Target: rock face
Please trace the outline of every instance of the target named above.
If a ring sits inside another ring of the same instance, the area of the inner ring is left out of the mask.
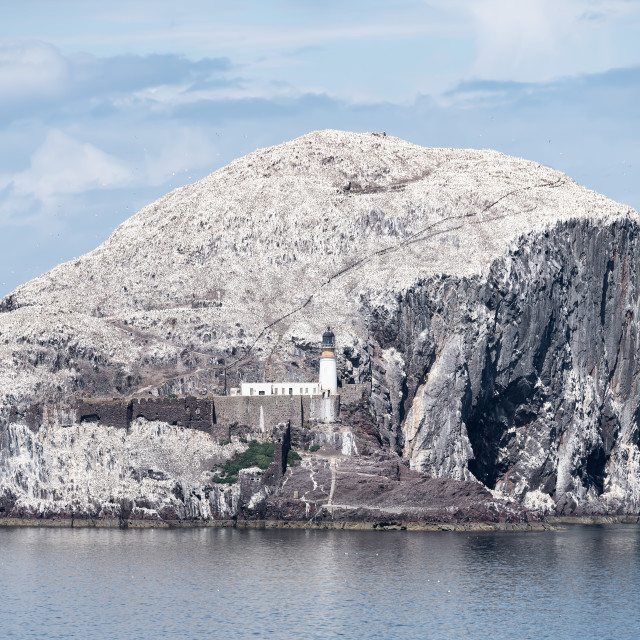
[[[117,428],[104,427],[89,423],[66,428],[43,428],[36,434],[20,425],[11,425],[3,430],[0,463],[0,516],[38,518],[66,517],[71,518],[132,519],[157,519],[230,518],[237,508],[238,490],[222,486],[212,486],[210,470],[213,464],[231,455],[237,446],[230,443],[224,446],[215,443],[204,433],[171,427],[166,424],[141,420],[134,423],[129,433]]]
[[[635,379],[638,373],[638,275],[633,262],[639,248],[635,220],[623,220],[604,226],[581,222],[561,223],[547,233],[527,237],[501,260],[494,261],[486,278],[467,281],[448,279],[456,294],[435,297],[427,286],[411,292],[411,296],[424,296],[418,317],[408,323],[425,327],[428,367],[417,373],[418,384],[408,388],[403,434],[404,455],[412,460],[412,466],[442,477],[477,478],[490,488],[523,501],[525,505],[570,511],[639,510],[638,401]],[[440,311],[444,324],[455,328],[442,336],[434,335],[433,318]],[[412,361],[414,343],[402,350],[404,363]],[[401,335],[406,331],[401,321],[393,324]],[[408,300],[404,313],[417,305]]]
[[[425,149],[384,135],[325,131],[248,155],[195,184],[175,191],[130,218],[98,249],[18,288],[0,303],[0,397],[4,407],[1,481],[5,497],[20,494],[19,480],[7,471],[20,453],[13,445],[19,426],[9,424],[8,406],[24,407],[38,398],[220,393],[244,380],[316,379],[319,337],[328,323],[337,335],[341,381],[371,384],[370,431],[383,450],[426,476],[470,483],[529,509],[552,513],[630,513],[640,511],[640,480],[638,360],[638,214],[586,189],[556,171],[491,151]]]
[[[0,523],[5,519],[93,521],[117,524],[227,521],[268,519],[322,526],[332,522],[355,521],[387,527],[409,522],[454,524],[503,522],[521,524],[538,520],[517,505],[496,498],[478,483],[429,478],[412,470],[361,430],[335,426],[295,432],[298,447],[306,437],[315,444],[312,452],[303,452],[301,462],[290,465],[283,479],[277,460],[264,472],[256,467],[240,470],[238,481],[231,485],[212,482],[212,467],[247,447],[246,439],[218,444],[202,432],[139,419],[133,422],[129,431],[87,423],[65,428],[50,426],[34,433],[23,425],[12,424],[3,429],[0,453]]]

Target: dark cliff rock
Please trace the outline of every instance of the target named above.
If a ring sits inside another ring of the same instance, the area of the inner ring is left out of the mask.
[[[444,278],[415,287],[398,300],[395,313],[379,319],[376,332],[378,354],[394,348],[406,376],[374,399],[378,412],[396,417],[391,423],[399,428],[389,436],[417,468],[439,477],[476,478],[489,487],[533,506],[554,508],[550,498],[560,511],[615,512],[622,506],[632,512],[638,511],[638,393],[635,383],[638,369],[638,273],[633,264],[640,248],[636,221],[627,220],[602,227],[581,222],[562,223],[547,233],[525,236],[509,254],[493,264],[486,278]],[[374,383],[374,390],[391,380],[387,374]]]

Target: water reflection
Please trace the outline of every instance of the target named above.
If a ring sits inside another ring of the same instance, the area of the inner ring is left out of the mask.
[[[292,638],[576,638],[605,638],[637,638],[638,615],[635,600],[640,584],[640,529],[633,526],[573,527],[557,533],[470,533],[367,532],[206,529],[176,530],[0,529],[0,612],[3,638]]]

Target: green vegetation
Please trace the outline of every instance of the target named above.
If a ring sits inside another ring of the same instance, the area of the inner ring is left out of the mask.
[[[261,470],[266,470],[274,458],[274,444],[269,442],[261,443],[255,440],[249,442],[247,450],[241,453],[236,453],[231,459],[227,460],[222,468],[222,475],[211,478],[214,483],[225,484],[232,484],[238,481],[238,474],[240,470],[254,466],[258,466]]]
[[[316,444],[312,445],[311,445],[309,449],[311,452],[315,452],[319,450],[321,448],[320,445]]]
[[[240,442],[247,445],[248,441],[246,438],[242,437],[239,438],[239,439],[239,443]]]
[[[267,469],[274,459],[274,443],[270,442],[261,443],[255,440],[251,440],[248,444],[248,448],[243,453],[236,453],[228,460],[223,464],[216,464],[212,470],[214,473],[217,469],[221,469],[221,474],[212,476],[212,482],[219,484],[232,484],[238,481],[238,475],[240,470],[251,467],[256,466],[263,470]],[[287,457],[287,466],[296,466],[302,458],[295,450],[289,450]]]

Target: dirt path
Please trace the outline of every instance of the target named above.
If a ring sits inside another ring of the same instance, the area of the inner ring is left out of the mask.
[[[333,516],[333,498],[335,490],[337,473],[336,471],[337,463],[337,459],[332,456],[330,464],[332,478],[330,491],[327,506]]]

